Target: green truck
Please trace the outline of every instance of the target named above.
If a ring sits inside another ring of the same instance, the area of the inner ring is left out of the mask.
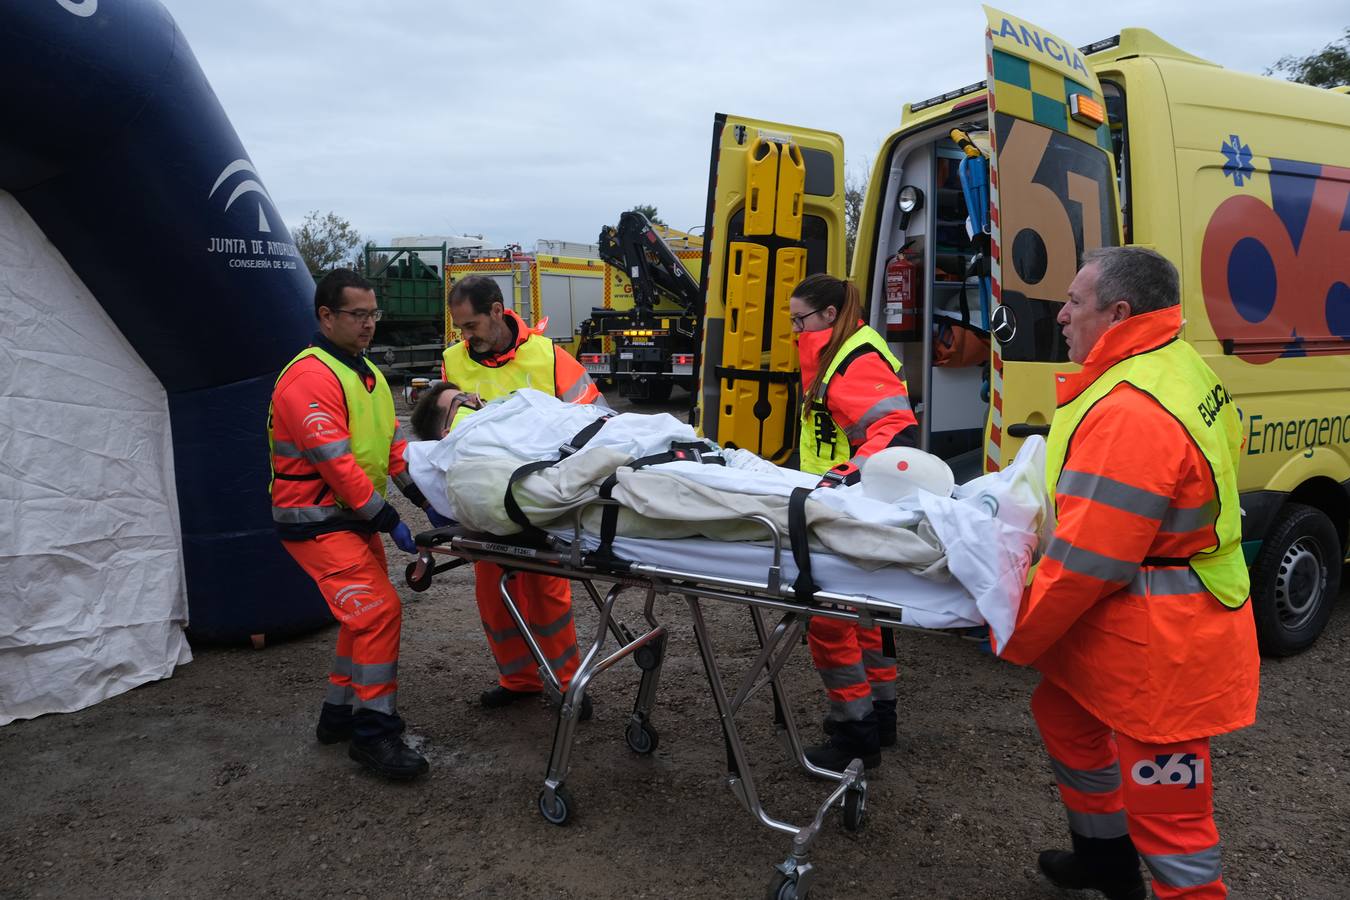
[[[383,316],[376,330],[376,342],[368,351],[369,358],[379,366],[391,383],[406,384],[413,377],[439,377],[444,330],[444,294],[443,275],[450,253],[445,243],[435,246],[392,247],[366,246],[364,256],[364,270],[375,291]]]

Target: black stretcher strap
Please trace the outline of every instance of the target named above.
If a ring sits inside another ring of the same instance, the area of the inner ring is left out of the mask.
[[[718,465],[726,465],[725,459],[716,453],[715,446],[704,440],[688,442],[671,442],[670,450],[636,459],[628,467],[635,470],[650,466],[675,461],[691,461],[703,464]]]
[[[617,526],[620,507],[616,504],[607,504],[602,508],[599,544],[595,552],[596,556],[605,559],[616,558],[613,549],[613,542],[617,532]],[[615,473],[606,478],[599,489],[599,497],[608,500],[612,500],[612,492],[618,483],[618,475]]]
[[[804,603],[811,601],[819,589],[812,577],[807,525],[805,513],[805,503],[814,488],[799,487],[793,490],[789,502],[789,535],[792,554],[799,573],[792,586],[797,599]]]
[[[595,419],[580,431],[567,443],[560,447],[558,459],[531,462],[515,470],[509,478],[504,498],[504,508],[511,521],[520,526],[528,533],[539,533],[539,529],[531,523],[514,498],[513,489],[516,483],[528,476],[543,469],[551,467],[579,450],[589,442],[614,415],[608,414]]]
[[[533,473],[557,464],[557,460],[542,460],[529,463],[515,470],[509,478],[504,500],[505,510],[511,521],[519,525],[527,532],[534,533],[539,531],[522,511],[513,494],[513,488],[517,482]]]
[[[569,456],[584,447],[603,427],[615,414],[608,414],[596,419],[581,430],[568,442],[560,448],[561,458]]]

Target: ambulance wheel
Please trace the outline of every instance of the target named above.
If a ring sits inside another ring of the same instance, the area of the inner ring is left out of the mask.
[[[1325,627],[1339,591],[1344,550],[1335,527],[1325,513],[1311,506],[1292,502],[1285,505],[1267,535],[1251,569],[1251,594],[1260,650],[1264,655],[1281,657],[1298,654],[1312,645]]]
[[[405,570],[405,580],[409,587],[415,592],[424,592],[432,585],[432,568],[427,566],[421,579],[414,576],[417,568],[417,563],[409,563]]]
[[[644,723],[639,725],[630,723],[625,732],[625,739],[628,746],[632,751],[640,755],[649,755],[654,752],[659,744],[659,734],[656,729]]]
[[[541,814],[549,823],[561,826],[568,822],[574,806],[574,801],[565,787],[559,786],[554,793],[554,800],[551,804],[547,797],[547,791],[541,791],[538,800],[538,807]]]
[[[843,823],[846,830],[852,832],[860,831],[864,827],[866,806],[866,788],[849,788],[844,795],[844,804]]]
[[[798,882],[795,875],[787,875],[780,871],[776,871],[774,876],[770,881],[766,895],[767,900],[802,900],[807,895],[797,893]]]

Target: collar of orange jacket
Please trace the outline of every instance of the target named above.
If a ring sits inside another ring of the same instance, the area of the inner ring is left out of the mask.
[[[547,320],[533,329],[512,309],[503,309],[503,316],[508,328],[513,332],[513,339],[505,350],[479,355],[469,349],[470,358],[479,364],[491,367],[500,367],[514,358],[517,349],[534,334],[542,334]]]
[[[1106,330],[1091,350],[1080,371],[1056,373],[1057,405],[1062,406],[1071,401],[1094,382],[1108,369],[1124,359],[1157,349],[1176,338],[1182,324],[1181,306],[1177,305],[1147,313],[1131,316]]]

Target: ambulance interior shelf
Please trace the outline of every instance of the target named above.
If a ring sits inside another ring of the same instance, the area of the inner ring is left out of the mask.
[[[876,323],[886,327],[887,339],[906,367],[911,397],[921,428],[924,448],[966,471],[980,469],[983,428],[988,412],[985,365],[939,365],[936,332],[940,323],[961,321],[963,288],[972,326],[982,327],[980,285],[971,265],[978,255],[967,228],[968,207],[960,176],[961,148],[948,136],[953,124],[937,123],[929,129],[901,140],[893,147],[887,188],[882,192],[881,226],[885,259],[871,285],[874,307],[882,307]],[[901,292],[893,276],[904,269],[895,265],[900,258],[909,260],[914,290],[906,306],[910,316],[900,321],[896,304],[889,302]],[[906,217],[900,194],[917,191],[923,196],[920,207]],[[981,125],[964,125],[967,131],[983,130]]]

